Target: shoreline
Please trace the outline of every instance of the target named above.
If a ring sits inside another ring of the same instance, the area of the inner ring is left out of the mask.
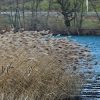
[[[100,34],[100,29],[80,29],[79,31],[75,30],[71,30],[69,34],[70,34],[71,35],[77,35],[75,36],[80,35],[80,36],[83,35],[91,35],[89,36],[94,35],[99,36]],[[59,34],[63,36],[69,35],[68,34],[68,33],[65,32],[67,31],[55,31],[54,30],[53,35],[58,35]],[[79,32],[79,33],[78,34],[78,32]]]

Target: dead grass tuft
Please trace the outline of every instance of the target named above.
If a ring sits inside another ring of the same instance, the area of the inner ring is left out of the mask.
[[[72,73],[67,73],[63,70],[61,65],[60,64],[56,58],[55,60],[53,56],[45,55],[37,56],[37,58],[34,57],[34,59],[29,58],[27,54],[23,52],[21,55],[17,54],[19,56],[15,58],[12,58],[12,60],[9,59],[9,61],[8,63],[11,63],[12,68],[9,69],[8,72],[5,71],[0,78],[0,93],[4,95],[4,100],[10,98],[9,100],[13,100],[21,98],[24,94],[24,98],[27,97],[28,99],[29,100],[55,100],[55,98],[58,99],[64,95],[68,96],[77,94],[79,92],[78,89],[79,88],[78,84],[80,83],[79,76],[75,75],[70,74]],[[4,59],[4,63],[2,60],[2,64],[6,63]],[[11,60],[13,62],[10,62]]]

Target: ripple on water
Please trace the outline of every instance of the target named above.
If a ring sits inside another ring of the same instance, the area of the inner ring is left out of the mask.
[[[87,81],[86,85],[85,83],[84,85],[81,93],[83,97],[82,96],[82,100],[100,100],[100,36],[74,36],[73,35],[72,40],[79,43],[83,46],[89,48],[89,51],[90,49],[92,55],[94,59],[93,64],[93,69],[89,69],[85,67],[81,68],[81,71],[79,72],[84,73],[84,74],[86,77],[85,77]],[[92,78],[91,77],[87,77],[87,74],[89,73],[92,72],[94,74]]]

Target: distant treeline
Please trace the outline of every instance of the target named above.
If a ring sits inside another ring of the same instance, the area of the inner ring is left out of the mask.
[[[57,0],[22,0],[18,0],[20,9],[22,10],[23,8],[23,1],[25,4],[24,3],[25,10],[30,10],[32,5],[32,2],[34,1],[38,2],[36,1],[40,1],[39,8],[38,10],[46,10],[44,11],[48,10],[49,2],[52,2],[51,9],[52,10],[59,10],[60,8],[59,3],[58,5]],[[15,1],[16,3],[16,0],[2,0],[4,1],[0,0],[0,9],[4,11],[6,10],[10,10],[11,7],[14,11],[16,9],[15,5],[16,5]],[[98,0],[92,0],[96,7],[97,11],[100,11],[100,1]],[[93,11],[93,7],[91,5],[90,0],[89,1],[89,11]],[[70,0],[72,2],[75,0]],[[84,5],[85,7],[85,2]],[[35,7],[34,8],[35,10]]]
[[[82,27],[83,21],[83,13],[86,12],[86,0],[8,0],[3,0],[5,1],[0,1],[1,7],[0,5],[1,12],[6,11],[4,12],[8,12],[9,10],[10,14],[6,16],[10,17],[9,18],[9,22],[11,27],[15,29],[13,30],[16,32],[23,28],[23,30],[25,30],[27,25],[28,27],[28,29],[31,30],[39,30],[42,25],[43,27],[41,28],[46,29],[50,29],[49,24],[50,12],[53,11],[60,12],[63,16],[62,20],[63,20],[66,27],[66,31],[68,32],[73,27],[78,30]],[[96,14],[100,22],[100,18],[97,12],[98,12],[97,5],[92,1],[94,0],[89,0],[90,9],[91,11],[91,7],[95,13],[96,11]],[[48,13],[44,17],[38,14],[38,12],[42,12],[45,11]],[[26,16],[25,14],[26,10],[30,11],[31,13],[30,15]],[[45,20],[43,21],[41,23],[41,20]],[[15,12],[14,16],[13,13],[13,12]],[[58,17],[59,17],[59,15],[55,16]],[[52,22],[52,19],[51,20]]]

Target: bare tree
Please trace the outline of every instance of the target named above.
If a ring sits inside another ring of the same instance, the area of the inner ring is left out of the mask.
[[[37,30],[38,17],[38,9],[39,5],[42,0],[32,0],[31,12],[32,12],[31,25],[31,30]]]
[[[49,13],[50,12],[53,1],[54,0],[48,0],[48,4],[49,2],[48,6],[47,17],[47,25],[46,25],[48,29],[48,25]]]
[[[34,10],[35,4],[35,0],[32,0],[31,10],[32,14],[31,19],[31,29],[30,27],[31,30],[34,29]]]
[[[66,29],[67,33],[69,33],[71,25],[71,21],[74,21],[74,27],[77,26],[79,30],[80,27],[81,29],[82,23],[83,18],[82,20],[83,16],[83,6],[84,0],[58,0],[56,1],[60,4],[63,16],[64,16],[64,20],[67,30]],[[81,20],[78,19],[79,17],[80,19]]]
[[[20,28],[20,18],[19,5],[19,0],[16,0],[16,10],[15,14],[14,27],[14,32],[18,32]]]
[[[23,8],[22,7],[23,15],[23,27],[25,30],[25,0],[22,1],[22,6]]]
[[[71,20],[75,18],[72,16],[73,14],[74,9],[73,8],[71,9],[70,10],[71,6],[70,8],[71,5],[70,0],[58,0],[56,1],[60,4],[63,16],[64,16],[64,21],[67,28],[67,32],[69,32],[69,29],[71,25],[69,24],[71,24]]]

